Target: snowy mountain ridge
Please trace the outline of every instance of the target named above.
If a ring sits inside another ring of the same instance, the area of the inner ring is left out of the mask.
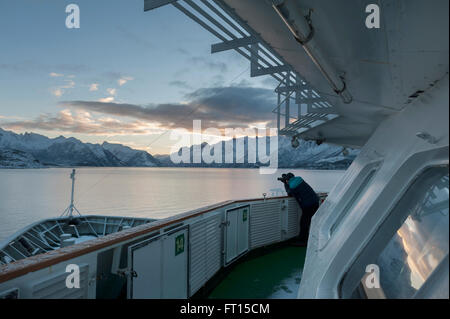
[[[100,167],[154,167],[158,166],[169,167],[209,167],[252,168],[263,166],[257,159],[256,163],[248,159],[249,143],[258,146],[258,142],[255,138],[245,137],[233,140],[233,163],[225,163],[225,142],[220,142],[209,146],[212,150],[222,148],[222,158],[221,163],[207,163],[203,160],[199,163],[193,163],[193,152],[194,146],[181,148],[177,154],[187,150],[190,155],[188,163],[174,164],[170,155],[157,155],[153,156],[146,151],[136,150],[127,146],[105,142],[98,144],[84,143],[77,139],[72,137],[67,138],[62,136],[55,138],[49,138],[39,134],[31,133],[17,134],[0,128],[0,168],[30,168],[53,167],[85,166]],[[301,141],[298,148],[292,148],[290,138],[283,136],[278,136],[278,168],[336,169],[344,169],[348,167],[359,152],[358,150],[350,150],[343,152],[343,147],[326,144],[319,145],[311,141]],[[237,147],[239,141],[244,145],[244,157],[237,160]],[[270,139],[267,137],[267,149],[270,150]],[[202,143],[201,150],[209,144]]]
[[[278,168],[285,168],[329,169],[346,169],[358,154],[360,150],[349,149],[343,154],[343,148],[339,146],[324,144],[318,145],[314,142],[301,140],[298,148],[292,148],[290,138],[285,136],[278,136]],[[155,155],[155,157],[164,166],[201,167],[221,167],[240,168],[244,167],[253,168],[267,165],[259,161],[257,154],[256,163],[248,159],[248,154],[249,144],[256,146],[256,155],[258,152],[258,138],[243,137],[233,140],[233,154],[227,154],[233,159],[233,163],[226,163],[226,142],[220,142],[210,146],[210,150],[221,149],[221,163],[214,163],[208,164],[202,159],[202,163],[194,163],[193,158],[194,146],[180,148],[178,152],[173,153],[174,157],[180,156],[184,152],[189,154],[189,163],[174,164],[171,159],[171,155]],[[239,141],[243,145],[244,157],[237,159],[237,146]],[[269,155],[270,145],[270,138],[266,136],[266,155]],[[201,146],[202,151],[208,144],[204,142]],[[240,164],[238,160],[244,161]]]
[[[7,168],[26,168],[64,166],[81,166],[128,167],[153,167],[159,165],[158,161],[145,151],[137,150],[118,144],[113,144],[105,142],[102,145],[98,144],[84,143],[74,137],[66,138],[62,136],[52,139],[39,134],[31,133],[17,134],[13,132],[0,129],[0,167]]]

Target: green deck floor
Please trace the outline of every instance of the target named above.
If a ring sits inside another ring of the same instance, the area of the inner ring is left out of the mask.
[[[306,248],[300,247],[285,247],[261,256],[253,258],[237,265],[228,275],[210,294],[209,298],[259,298],[263,299],[272,298],[296,298],[303,268],[306,252]]]

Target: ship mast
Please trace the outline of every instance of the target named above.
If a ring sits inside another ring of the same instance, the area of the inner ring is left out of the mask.
[[[62,217],[66,215],[71,218],[73,215],[74,209],[81,217],[81,215],[77,208],[75,207],[74,202],[74,195],[75,181],[76,169],[73,169],[71,174],[70,177],[72,181],[71,196],[71,200],[69,205],[65,210],[61,216]]]

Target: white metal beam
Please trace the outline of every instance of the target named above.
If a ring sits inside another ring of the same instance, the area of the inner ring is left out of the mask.
[[[144,0],[144,11],[148,11],[165,5],[170,4],[177,1],[178,0]]]
[[[281,93],[286,92],[297,91],[302,89],[303,87],[303,85],[293,85],[289,86],[281,86],[275,89],[276,94],[277,93],[279,92]]]
[[[234,49],[246,46],[251,44],[258,43],[258,39],[254,37],[250,36],[250,37],[241,38],[214,44],[211,47],[211,53],[215,53]]]
[[[288,127],[290,123],[290,98],[287,98],[285,101],[285,127]],[[286,77],[286,86],[288,87],[291,85],[290,80],[290,73],[288,73]]]
[[[290,67],[286,65],[281,65],[283,66],[275,66],[264,68],[253,69],[251,72],[251,77],[255,77],[265,75],[267,75],[279,73],[286,72],[290,71]]]

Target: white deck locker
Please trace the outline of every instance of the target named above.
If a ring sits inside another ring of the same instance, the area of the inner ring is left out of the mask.
[[[250,210],[249,206],[245,206],[236,208],[226,211],[226,220],[225,243],[225,264],[227,264],[245,252],[249,250],[249,216]]]

